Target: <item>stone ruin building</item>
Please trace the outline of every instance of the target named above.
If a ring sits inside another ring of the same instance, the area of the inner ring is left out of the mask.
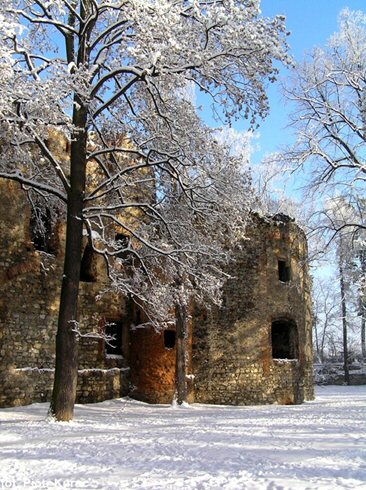
[[[296,404],[313,397],[312,332],[306,238],[300,228],[288,217],[281,215],[268,218],[254,217],[232,267],[233,277],[225,284],[223,305],[210,310],[194,309],[190,325],[188,356],[189,402],[218,404]],[[36,232],[30,204],[17,183],[0,180],[0,408],[49,400],[52,388],[55,351],[54,347],[63,260],[62,254],[65,231],[64,224],[52,225],[48,215],[43,217],[46,233],[43,237]],[[151,403],[172,403],[175,389],[175,333],[174,328],[159,332],[148,328],[138,328],[142,315],[131,302],[112,294],[99,297],[99,292],[107,280],[102,264],[94,263],[86,244],[82,264],[80,306],[80,325],[85,332],[106,332],[115,336],[114,345],[109,345],[101,338],[90,336],[80,338],[80,357],[77,402],[96,402],[115,397],[128,396]]]

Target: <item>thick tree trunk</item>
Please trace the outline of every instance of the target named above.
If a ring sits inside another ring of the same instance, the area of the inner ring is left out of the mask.
[[[58,421],[70,421],[73,417],[74,407],[76,396],[78,368],[78,335],[76,331],[78,327],[78,305],[82,243],[83,221],[83,212],[85,192],[87,155],[87,107],[79,94],[75,92],[74,99],[73,117],[72,119],[74,130],[71,141],[70,170],[70,188],[68,193],[67,210],[67,224],[64,267],[56,342],[56,358],[54,384],[50,412]],[[88,65],[88,41],[92,27],[91,23],[89,29],[81,34],[76,44],[73,33],[68,35],[66,41],[67,58],[69,63],[76,62],[77,67]],[[85,18],[91,7],[90,0],[80,2],[80,17]],[[74,25],[75,19],[74,14],[70,15],[70,25]]]
[[[81,129],[76,132],[71,145],[70,172],[70,190],[68,195],[67,212],[67,223],[64,267],[56,342],[56,360],[54,384],[50,412],[57,420],[67,421],[72,420],[76,395],[78,366],[78,337],[75,330],[78,326],[78,303],[81,257],[83,222],[83,211],[86,175],[86,144],[87,140],[86,121],[86,109],[80,108],[74,114],[74,124]]]
[[[347,316],[347,312],[345,291],[344,276],[342,261],[341,257],[339,263],[340,282],[341,302],[342,314],[343,336],[343,354],[344,376],[344,380],[347,385],[350,385],[350,380],[348,360],[348,337]]]
[[[77,326],[78,316],[78,300],[80,265],[80,259],[81,247],[81,238],[82,234],[79,229],[83,222],[77,223],[77,219],[72,214],[72,208],[68,213],[68,221],[65,254],[64,274],[63,278],[59,314],[58,327],[56,339],[56,359],[54,385],[50,410],[52,415],[58,420],[67,421],[73,419],[73,412],[76,395],[77,376],[78,368],[78,342],[75,330]]]
[[[187,327],[187,310],[186,305],[182,302],[178,302],[175,307],[176,321],[176,389],[177,403],[180,405],[187,401],[187,381],[186,377],[187,373],[186,364],[186,350],[188,334]]]

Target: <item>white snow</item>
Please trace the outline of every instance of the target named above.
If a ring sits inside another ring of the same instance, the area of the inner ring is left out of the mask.
[[[258,406],[244,407],[192,405],[181,408],[164,405],[149,405],[128,399],[121,399],[76,407],[75,420],[70,423],[56,423],[46,418],[48,404],[40,404],[0,410],[0,488],[28,489],[32,488],[143,489],[225,489],[236,490],[325,489],[366,489],[366,386],[326,386],[317,388],[317,400],[298,406]]]

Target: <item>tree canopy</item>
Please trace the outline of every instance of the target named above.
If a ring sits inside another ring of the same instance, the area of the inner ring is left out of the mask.
[[[296,168],[304,167],[311,176],[311,186],[317,190],[325,190],[328,196],[335,197],[342,195],[348,202],[358,203],[364,191],[365,174],[366,126],[366,100],[365,96],[366,82],[366,15],[362,12],[352,12],[346,9],[340,14],[340,30],[332,36],[325,48],[317,48],[300,64],[293,70],[293,78],[286,88],[286,95],[296,104],[291,120],[297,136],[296,144],[284,154],[284,159]],[[362,219],[358,225],[363,226]]]
[[[216,250],[216,239],[209,244],[207,231],[216,218],[226,225],[226,233],[245,220],[245,190],[248,182],[241,159],[233,157],[228,146],[219,144],[214,131],[209,129],[200,121],[193,101],[187,94],[192,87],[208,96],[228,124],[233,118],[244,117],[253,125],[269,111],[265,86],[276,78],[275,60],[288,63],[285,25],[282,16],[272,19],[260,17],[259,0],[188,1],[104,0],[3,0],[0,16],[1,55],[0,94],[0,177],[15,180],[35,195],[64,208],[64,214],[67,225],[65,258],[56,349],[56,369],[52,411],[60,419],[71,419],[77,372],[77,311],[83,229],[88,232],[91,248],[109,259],[124,250],[138,259],[139,265],[148,275],[149,253],[167,257],[199,276],[192,268]],[[63,134],[66,151],[60,152],[49,136]],[[202,278],[219,266],[204,266]],[[118,283],[128,291],[131,282],[126,278]],[[116,240],[116,235],[126,235],[127,240]]]

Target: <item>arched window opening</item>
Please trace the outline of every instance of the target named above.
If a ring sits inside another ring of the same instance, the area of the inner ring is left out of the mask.
[[[272,323],[271,333],[272,351],[272,355],[273,359],[298,359],[298,333],[296,323],[290,320],[278,320],[273,322]]]

